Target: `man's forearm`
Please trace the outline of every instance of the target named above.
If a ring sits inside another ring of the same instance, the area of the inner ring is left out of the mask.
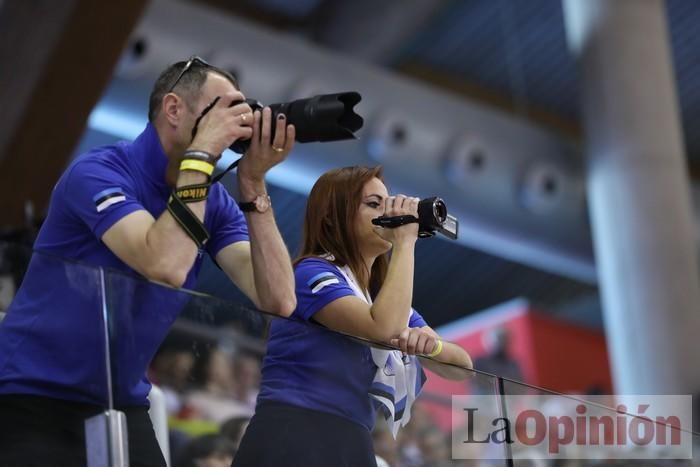
[[[247,218],[251,249],[251,257],[256,291],[261,309],[286,316],[290,315],[296,306],[293,271],[288,251],[276,225],[273,213],[271,209],[264,213],[253,212],[248,214]]]
[[[175,286],[182,286],[195,260],[198,250],[197,246],[168,210],[166,209],[150,228],[146,236],[146,241],[153,268],[170,278],[167,282]],[[184,171],[179,174],[177,184],[178,188],[185,186],[207,183],[206,175],[191,171]],[[206,201],[188,203],[188,207],[202,223],[204,219]]]
[[[246,214],[251,246],[251,258],[256,291],[261,309],[286,316],[290,315],[296,307],[296,302],[293,271],[287,248],[276,225],[272,208],[263,213],[254,211]],[[240,195],[243,200],[250,200],[259,195],[266,194],[266,189],[263,181],[243,179],[239,176],[239,185]]]

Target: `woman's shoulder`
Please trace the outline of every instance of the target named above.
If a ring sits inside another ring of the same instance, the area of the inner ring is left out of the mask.
[[[311,284],[317,281],[326,280],[332,278],[336,279],[342,283],[346,282],[338,267],[328,260],[320,257],[306,257],[297,262],[294,267],[294,271],[297,285],[305,283]]]
[[[337,271],[337,267],[331,262],[327,259],[320,257],[313,256],[309,256],[302,259],[297,262],[294,266],[295,270],[320,270]]]

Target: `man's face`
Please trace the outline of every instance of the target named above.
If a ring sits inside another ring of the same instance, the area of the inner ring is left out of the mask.
[[[200,91],[198,100],[195,105],[195,110],[196,116],[199,116],[205,107],[211,103],[217,96],[223,96],[228,93],[238,93],[238,91],[228,79],[217,73],[209,72],[206,80]]]

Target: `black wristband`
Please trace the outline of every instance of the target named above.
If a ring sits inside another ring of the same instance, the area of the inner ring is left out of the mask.
[[[171,195],[167,205],[168,210],[181,227],[195,243],[199,249],[209,240],[209,234],[205,227],[202,223],[180,198]]]
[[[208,182],[204,184],[191,185],[179,187],[175,189],[174,194],[181,200],[186,203],[202,201],[206,200],[208,196],[210,187],[211,186]]]
[[[202,150],[186,150],[183,156],[183,159],[191,159],[204,161],[209,163],[215,166],[218,158],[213,155],[212,154]]]

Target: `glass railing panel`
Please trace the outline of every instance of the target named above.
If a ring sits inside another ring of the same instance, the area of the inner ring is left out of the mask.
[[[114,398],[117,405],[141,405],[150,402],[156,436],[167,460],[173,465],[181,457],[201,451],[196,444],[201,440],[220,447],[217,455],[231,458],[249,420],[253,416],[259,386],[261,365],[265,350],[265,336],[269,318],[261,312],[240,304],[184,289],[176,289],[110,270],[106,275]]]
[[[105,294],[104,270],[43,252],[34,251],[15,245],[1,245],[4,296],[3,311],[0,322],[0,397],[37,425],[36,430],[53,429],[61,424],[61,417],[81,415],[78,419],[68,418],[62,429],[76,445],[70,449],[77,461],[101,466],[111,461],[126,461],[126,452],[117,448],[109,450],[107,439],[119,439],[126,435],[125,419],[122,414],[113,411],[112,387]],[[24,435],[21,430],[17,435],[20,441]],[[84,433],[85,447],[80,447]],[[35,430],[27,425],[24,430]]]
[[[103,272],[98,268],[39,252],[33,252],[25,275],[13,284],[21,281],[21,285],[12,291],[0,328],[0,393],[33,394],[91,404],[104,409],[110,406],[109,374],[107,360],[106,328],[104,318],[106,314],[103,290]]]
[[[511,422],[513,437],[512,453],[514,466],[523,466],[545,461],[565,465],[591,465],[677,466],[690,467],[698,465],[697,449],[700,437],[693,429],[692,411],[692,397],[688,395],[617,395],[563,394],[513,381],[502,380],[506,411]]]
[[[113,397],[118,406],[144,390],[148,380],[134,369],[141,369],[160,390],[159,403],[165,428],[166,450],[173,461],[192,452],[192,446],[202,439],[220,438],[232,458],[256,405],[269,328],[284,320],[236,303],[189,291],[174,289],[119,273],[108,272],[106,278],[114,392]],[[546,419],[571,403],[584,407],[589,416],[623,416],[630,424],[635,416],[616,413],[614,403],[603,400],[578,399],[475,371],[420,359],[427,381],[412,406],[410,421],[393,436],[392,424],[385,422],[381,410],[377,412],[377,420],[372,434],[375,452],[392,466],[436,466],[440,467],[554,465],[693,465],[692,452],[677,460],[654,458],[631,459],[584,446],[565,446],[564,440],[558,441],[559,453],[549,452],[546,444],[524,452],[517,438],[523,428],[517,414],[526,409],[538,410]],[[301,338],[319,325],[295,320]],[[684,424],[682,428],[691,445],[699,439]],[[360,341],[369,349],[387,350],[386,346]],[[348,336],[342,339],[358,341]]]
[[[128,402],[137,402],[147,388],[147,382],[137,369],[146,370],[148,379],[159,388],[167,422],[168,453],[173,461],[187,454],[192,444],[203,437],[223,436],[234,451],[254,410],[259,389],[268,329],[283,319],[225,300],[189,291],[171,288],[120,273],[108,272],[106,277],[115,400],[118,405]],[[499,409],[494,380],[491,376],[453,367],[428,369],[424,364],[427,383],[412,407],[410,421],[394,436],[380,412],[373,434],[375,450],[392,465],[415,466],[464,466],[465,459],[455,458],[452,451],[452,432],[467,436],[465,412],[461,406],[453,408],[451,396],[478,397],[482,411],[496,414]],[[493,452],[479,455],[496,459],[495,465],[503,465],[504,455],[502,446],[488,446]],[[300,339],[319,325],[295,320]],[[347,335],[340,338],[359,342],[371,352],[369,342],[356,340]],[[446,393],[440,381],[452,388]],[[447,373],[451,380],[441,377],[438,373]],[[479,444],[472,449],[483,449]]]

